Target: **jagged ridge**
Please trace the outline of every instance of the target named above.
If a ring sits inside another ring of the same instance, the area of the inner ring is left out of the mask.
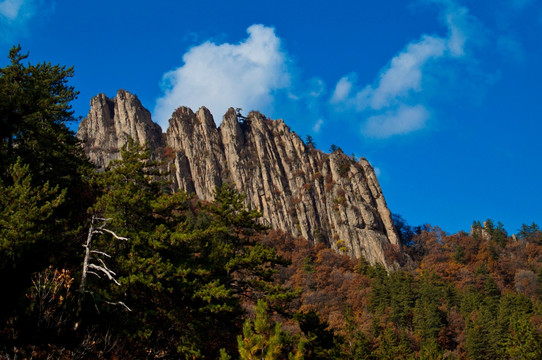
[[[158,157],[166,148],[174,154],[174,186],[192,193],[205,200],[212,200],[214,188],[226,182],[234,183],[240,192],[246,194],[248,205],[261,211],[264,217],[272,226],[306,238],[314,242],[323,241],[338,251],[357,257],[364,256],[372,263],[381,263],[388,267],[393,266],[385,257],[386,246],[398,245],[398,238],[393,226],[391,215],[373,170],[367,160],[354,161],[339,151],[327,154],[308,146],[281,120],[270,120],[258,112],[252,112],[241,123],[232,107],[224,116],[221,125],[218,129],[211,114],[204,106],[195,113],[187,107],[180,107],[172,115],[164,137],[158,125],[152,122],[150,114],[133,95],[121,89],[114,100],[100,94],[92,99],[88,117],[82,121],[77,136],[85,142],[85,151],[100,168],[119,156],[119,150],[130,136],[141,143],[148,142]]]

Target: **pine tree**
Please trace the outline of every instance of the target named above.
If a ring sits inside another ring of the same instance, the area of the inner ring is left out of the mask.
[[[8,179],[7,172],[9,165],[21,158],[23,163],[29,166],[29,170],[33,177],[33,185],[48,183],[52,186],[58,185],[61,189],[68,188],[64,212],[69,213],[81,207],[74,206],[81,200],[78,196],[82,186],[82,178],[91,168],[74,133],[66,125],[75,120],[70,102],[76,98],[78,94],[73,87],[68,85],[68,79],[74,75],[74,69],[48,63],[23,65],[22,61],[29,56],[21,54],[21,46],[11,48],[9,55],[12,64],[0,69],[0,116],[2,123],[0,150],[0,175],[4,180]]]
[[[506,354],[509,359],[542,359],[542,340],[531,323],[529,316],[523,316],[511,323],[510,330],[511,330],[505,344]]]
[[[183,193],[168,194],[158,163],[151,160],[149,148],[130,139],[121,150],[121,159],[111,163],[104,173],[98,175],[96,181],[100,194],[92,210],[98,216],[107,219],[111,231],[130,240],[121,242],[112,241],[109,236],[96,237],[95,246],[111,256],[107,265],[116,272],[118,284],[112,284],[105,279],[89,282],[89,291],[93,292],[102,316],[101,320],[114,329],[117,335],[128,337],[140,345],[133,351],[144,351],[176,357],[181,355],[196,358],[202,355],[199,336],[203,333],[200,323],[206,320],[206,313],[200,311],[206,304],[196,297],[199,291],[206,285],[200,281],[200,273],[205,273],[204,269],[199,268],[192,258],[195,252],[192,242],[201,235],[201,231],[188,224],[193,215],[189,205],[190,196]],[[109,305],[120,302],[127,304],[134,311],[127,313]],[[212,294],[219,298],[219,288]],[[96,316],[90,312],[89,317]]]
[[[3,316],[9,315],[13,307],[18,301],[21,296],[21,292],[29,285],[31,273],[44,267],[49,259],[42,254],[48,254],[55,241],[57,236],[54,225],[50,222],[54,212],[65,200],[66,190],[60,191],[58,186],[51,187],[48,182],[40,186],[33,186],[29,166],[24,165],[19,158],[9,169],[10,180],[9,185],[0,179],[0,286],[4,291],[2,312]]]
[[[475,315],[475,319],[467,321],[466,332],[465,347],[470,358],[477,360],[487,359],[488,360],[497,358],[498,350],[498,344],[494,341],[498,340],[494,338],[495,322],[494,316],[489,308],[489,307],[482,305]]]
[[[539,226],[534,222],[530,225],[522,224],[522,226],[518,233],[518,237],[529,242],[538,243],[538,244],[542,243],[542,231],[541,231]]]
[[[230,351],[241,328],[243,312],[240,299],[265,296],[276,304],[288,297],[290,293],[281,287],[272,284],[275,264],[284,263],[274,250],[257,241],[256,235],[265,228],[256,221],[261,214],[245,208],[242,196],[229,186],[217,189],[215,200],[210,203],[196,200],[183,192],[171,193],[159,171],[159,164],[150,160],[148,148],[130,140],[121,152],[122,159],[113,163],[95,182],[101,190],[93,210],[100,217],[109,219],[110,230],[130,241],[112,242],[108,236],[96,238],[96,247],[112,256],[107,265],[117,273],[119,285],[93,280],[92,289],[98,296],[94,298],[105,300],[99,306],[104,319],[111,319],[118,332],[134,340],[148,351],[161,352],[171,357],[218,357],[220,348]],[[130,313],[118,311],[107,304],[120,301],[134,310]]]
[[[78,261],[73,255],[78,245],[74,239],[90,202],[85,178],[91,172],[91,168],[74,133],[67,128],[67,123],[74,120],[70,102],[76,98],[77,92],[67,82],[73,75],[73,69],[47,63],[23,65],[29,54],[21,54],[21,47],[12,47],[9,53],[10,64],[0,70],[0,179],[6,190],[1,193],[6,205],[2,210],[10,219],[3,231],[5,249],[10,248],[12,258],[24,259],[25,266],[15,261],[11,266],[10,275],[3,273],[8,268],[2,267],[1,278],[10,281],[14,288],[7,292],[15,297],[5,296],[3,302],[11,302],[23,288],[29,284],[31,273],[42,269],[49,264],[65,266]],[[57,197],[62,193],[62,201],[53,201],[54,196],[50,193],[54,188]],[[26,174],[16,179],[13,171]],[[8,315],[10,311],[5,307],[2,315]],[[32,197],[23,201],[24,196]],[[28,227],[23,232],[22,227]]]
[[[307,135],[305,141],[306,145],[309,147],[315,148],[316,147],[316,143],[314,141],[313,137],[311,135]]]
[[[328,329],[329,325],[326,321],[322,321],[320,317],[316,311],[310,310],[311,311],[296,314],[296,318],[302,331],[307,339],[304,345],[304,358],[308,360],[317,360],[335,358],[341,357],[339,346],[338,342],[332,330]]]
[[[268,306],[263,300],[259,300],[255,309],[256,315],[254,320],[247,319],[244,323],[243,328],[243,336],[239,335],[237,339],[240,357],[241,360],[273,360],[279,358],[283,344],[281,325],[280,323],[270,324],[269,319],[267,314]]]
[[[262,215],[257,211],[247,209],[244,203],[244,196],[238,193],[232,186],[226,184],[216,189],[215,199],[207,208],[212,220],[211,228],[217,230],[210,239],[209,237],[208,258],[212,262],[207,265],[219,276],[225,276],[228,280],[227,287],[235,294],[255,298],[257,294],[266,294],[269,305],[276,306],[295,297],[296,294],[281,286],[272,285],[274,272],[275,274],[277,265],[288,265],[287,261],[278,255],[275,249],[264,245],[257,240],[256,236],[267,228],[257,221]]]

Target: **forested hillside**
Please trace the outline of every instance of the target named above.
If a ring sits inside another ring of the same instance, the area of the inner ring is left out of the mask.
[[[121,157],[101,172],[95,171],[67,123],[74,120],[69,103],[78,95],[68,82],[74,70],[51,64],[23,64],[26,58],[17,47],[10,52],[11,64],[0,70],[0,107],[2,138],[0,149],[0,280],[3,292],[0,316],[0,358],[15,359],[356,359],[542,359],[542,233],[536,224],[524,225],[515,235],[507,234],[502,224],[489,221],[474,223],[472,233],[449,234],[429,224],[413,228],[397,215],[395,223],[403,244],[387,246],[385,255],[402,267],[391,273],[379,265],[372,266],[363,258],[355,259],[317,243],[263,226],[258,212],[245,208],[244,197],[227,184],[215,190],[213,201],[204,201],[182,191],[172,192],[166,167],[151,159],[149,149],[131,140],[121,150]]]

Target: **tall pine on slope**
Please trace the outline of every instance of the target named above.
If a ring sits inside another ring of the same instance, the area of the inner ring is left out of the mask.
[[[32,177],[29,172],[29,165],[22,165],[20,159],[8,168],[11,179],[9,186],[0,178],[0,286],[4,291],[2,312],[3,316],[9,316],[12,309],[18,301],[33,272],[48,259],[44,257],[54,240],[55,227],[51,220],[54,211],[64,200],[66,191],[59,191],[58,186],[52,188],[47,181],[43,186],[32,186]]]
[[[263,300],[259,300],[255,309],[256,315],[254,320],[247,319],[243,325],[243,335],[239,335],[237,339],[239,349],[240,359],[245,360],[255,360],[259,359],[270,360],[274,360],[279,358],[283,344],[281,325],[280,323],[270,324],[267,313],[268,310],[267,305]]]
[[[142,352],[170,357],[216,358],[221,347],[233,349],[236,336],[241,330],[243,312],[241,299],[263,296],[280,299],[288,296],[288,292],[271,284],[274,265],[283,262],[273,249],[264,246],[255,240],[255,236],[264,228],[256,222],[259,214],[244,207],[242,196],[227,186],[217,189],[215,201],[208,203],[201,202],[182,192],[170,193],[160,174],[159,164],[150,160],[148,148],[130,140],[121,151],[122,159],[113,163],[106,171],[97,177],[101,192],[94,207],[97,216],[110,219],[109,225],[115,233],[130,240],[123,242],[112,241],[108,236],[98,237],[94,246],[111,255],[108,266],[117,273],[120,286],[97,278],[89,280],[89,286],[95,294],[94,298],[102,313],[102,325],[111,328],[119,336],[134,340]],[[133,310],[128,312],[109,304],[121,301]],[[87,306],[88,311],[92,312],[93,306]]]
[[[86,189],[84,177],[91,169],[73,132],[67,128],[66,123],[73,120],[70,102],[77,96],[77,92],[67,82],[73,75],[73,69],[47,63],[34,65],[21,63],[29,56],[21,54],[20,46],[11,49],[9,53],[11,64],[0,69],[0,177],[3,187],[2,202],[8,204],[0,209],[2,217],[7,223],[0,234],[2,259],[9,259],[5,252],[11,252],[10,257],[18,259],[8,267],[2,266],[0,270],[0,285],[3,291],[2,321],[11,316],[14,306],[20,301],[22,293],[30,284],[30,275],[50,264],[72,262],[74,250],[77,246],[75,235],[81,217],[89,203],[84,200]],[[49,192],[56,188],[57,196],[61,194],[63,201],[54,201],[55,197]],[[33,228],[28,237],[21,235]],[[13,231],[16,227],[23,232]],[[47,211],[39,211],[45,206]]]
[[[7,169],[20,157],[23,163],[28,165],[35,184],[49,181],[52,186],[58,185],[62,188],[72,188],[80,179],[82,169],[89,165],[73,132],[67,127],[67,123],[75,120],[70,103],[78,94],[73,87],[68,85],[69,78],[74,76],[73,69],[48,63],[23,65],[22,61],[29,56],[22,54],[19,46],[11,49],[9,53],[11,64],[0,70],[0,117],[2,124],[0,151],[0,176],[7,179]]]

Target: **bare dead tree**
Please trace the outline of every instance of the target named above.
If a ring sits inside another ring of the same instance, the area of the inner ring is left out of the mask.
[[[93,215],[89,229],[86,242],[83,246],[85,249],[85,254],[79,290],[81,296],[79,302],[81,308],[81,300],[85,293],[90,293],[92,296],[92,292],[87,290],[88,275],[91,274],[99,278],[104,276],[118,286],[121,285],[116,278],[116,273],[108,267],[103,258],[111,258],[111,255],[99,250],[92,249],[94,234],[109,234],[119,241],[128,241],[128,238],[119,236],[114,232],[106,228],[107,223],[112,219],[100,218]],[[106,301],[107,304],[125,307],[124,308],[128,311],[132,310],[122,301],[112,302]]]

